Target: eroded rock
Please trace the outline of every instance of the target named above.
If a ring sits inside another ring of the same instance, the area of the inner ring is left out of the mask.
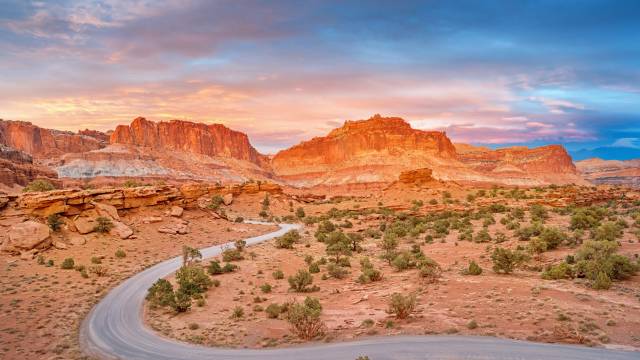
[[[19,252],[31,250],[35,248],[39,249],[48,247],[50,244],[50,229],[45,225],[41,223],[33,221],[27,221],[14,225],[9,229],[8,238],[2,245],[2,250],[10,252]]]

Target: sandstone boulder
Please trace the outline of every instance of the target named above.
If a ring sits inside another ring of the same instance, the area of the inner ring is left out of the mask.
[[[142,219],[143,223],[147,224],[161,222],[164,220],[160,217],[154,216],[150,217],[146,217]]]
[[[188,233],[188,223],[185,221],[175,221],[171,223],[162,227],[158,228],[158,232],[162,233],[171,234],[178,234],[183,235]]]
[[[74,224],[76,228],[80,234],[87,234],[93,232],[97,224],[97,222],[95,218],[87,217],[80,217],[74,220]]]
[[[177,206],[173,206],[170,211],[170,216],[175,217],[181,217],[183,214],[184,209],[181,207]]]
[[[228,193],[223,196],[223,203],[228,206],[229,205],[231,205],[233,201],[233,195],[232,193]]]
[[[122,239],[126,239],[133,235],[133,230],[129,227],[123,223],[119,221],[113,221],[113,225],[114,225],[109,232],[110,235],[119,237]]]
[[[85,241],[84,237],[76,236],[77,237],[73,237],[70,239],[70,243],[75,246],[80,246],[86,244],[86,239]]]
[[[18,252],[31,250],[35,248],[44,248],[49,246],[50,232],[49,228],[45,225],[34,221],[28,221],[15,225],[9,229],[8,238],[2,245],[2,250],[12,252]]]
[[[53,245],[56,249],[63,250],[67,249],[69,247],[66,244],[60,241],[55,241],[53,244]]]
[[[95,209],[99,217],[100,216],[110,218],[110,219],[118,221],[120,220],[116,207],[108,204],[94,202],[94,203],[91,204],[95,206]]]

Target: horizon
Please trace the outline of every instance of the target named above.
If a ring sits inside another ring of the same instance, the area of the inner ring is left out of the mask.
[[[376,113],[402,117],[416,129],[445,131],[452,141],[490,147],[564,145],[575,159],[597,154],[606,159],[640,158],[640,129],[636,125],[640,117],[640,69],[639,50],[640,26],[636,21],[640,3],[634,1],[562,3],[546,1],[507,3],[497,1],[446,3],[405,2],[401,4],[357,2],[311,2],[304,6],[285,1],[263,5],[257,2],[139,1],[127,4],[107,1],[77,1],[31,2],[7,1],[0,16],[0,66],[0,119],[28,121],[42,127],[75,131],[86,128],[105,131],[130,122],[138,113],[153,121],[177,119],[207,123],[219,123],[247,134],[255,148],[264,153],[274,153],[312,137],[324,135],[348,119],[365,119]]]

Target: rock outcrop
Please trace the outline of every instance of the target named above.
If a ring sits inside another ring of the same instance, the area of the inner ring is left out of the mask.
[[[175,120],[155,123],[139,116],[129,125],[119,125],[111,135],[110,140],[111,144],[126,144],[165,150],[173,150],[218,157],[224,157],[248,161],[263,166],[268,166],[268,158],[258,153],[256,149],[251,145],[246,134],[232,130],[221,124],[206,124]]]
[[[53,183],[57,183],[57,173],[54,171],[44,166],[35,165],[31,156],[21,151],[0,144],[0,183],[10,187],[16,185],[24,186],[36,179],[45,179]]]
[[[425,131],[414,129],[401,118],[388,118],[377,115],[367,120],[348,121],[341,127],[332,131],[326,137],[318,137],[277,153],[272,160],[272,167],[275,174],[296,185],[341,184],[353,182],[364,182],[395,181],[401,171],[423,167],[440,168],[447,164],[455,168],[457,164],[455,148],[444,132],[434,131]]]
[[[456,144],[458,159],[473,170],[492,178],[497,182],[530,185],[535,185],[552,183],[559,184],[571,183],[584,184],[584,180],[580,176],[570,156],[564,147],[560,145],[550,145],[533,148],[523,147],[513,147],[494,150],[484,147],[477,147],[465,144]]]
[[[28,122],[0,120],[0,143],[10,147],[24,152],[38,158],[46,158],[57,157],[67,153],[78,153],[103,148],[106,144],[97,137],[69,132],[41,128]]]
[[[35,221],[27,221],[15,225],[9,229],[8,238],[2,245],[2,250],[7,252],[18,253],[38,248],[42,248],[50,246],[50,229],[45,225]]]
[[[579,172],[589,181],[594,184],[623,185],[640,188],[640,159],[623,161],[613,160],[605,160],[597,158],[593,158],[576,162],[576,166]]]
[[[404,184],[419,185],[429,183],[436,180],[432,177],[432,170],[427,168],[422,168],[424,169],[419,169],[407,171],[400,173],[398,181]]]

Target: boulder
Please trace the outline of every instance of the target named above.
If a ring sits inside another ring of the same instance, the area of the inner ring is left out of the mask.
[[[233,195],[232,193],[228,193],[223,196],[223,203],[228,206],[228,205],[232,204],[233,200]]]
[[[86,240],[82,237],[78,237],[73,237],[70,239],[70,243],[75,246],[80,246],[86,244]]]
[[[97,224],[97,223],[96,219],[88,217],[80,217],[74,220],[74,224],[76,228],[80,234],[87,234],[93,232]]]
[[[170,216],[175,217],[180,217],[182,216],[184,211],[182,207],[176,206],[171,207]]]
[[[188,233],[188,223],[185,221],[180,221],[178,222],[172,222],[172,223],[159,228],[158,227],[158,232],[162,233],[173,234],[178,234],[183,235]]]
[[[109,232],[110,235],[119,237],[122,239],[126,239],[133,235],[133,230],[129,227],[123,223],[119,221],[113,221],[113,225],[114,225]]]
[[[91,204],[93,204],[98,215],[99,216],[110,218],[110,219],[118,221],[120,220],[117,210],[114,206],[108,204],[100,203],[95,203],[95,202]]]
[[[142,219],[143,223],[147,224],[161,222],[164,220],[160,217],[146,217]]]
[[[53,245],[56,249],[63,250],[67,249],[69,247],[64,243],[59,241],[55,241],[53,244]]]
[[[18,252],[31,250],[35,248],[44,248],[51,244],[46,240],[50,240],[50,230],[46,225],[33,221],[27,221],[22,223],[15,225],[9,229],[8,238],[2,245],[2,250],[12,252]]]
[[[38,251],[37,249],[31,249],[33,250],[24,251],[20,253],[20,258],[23,260],[31,260],[34,258]]]

